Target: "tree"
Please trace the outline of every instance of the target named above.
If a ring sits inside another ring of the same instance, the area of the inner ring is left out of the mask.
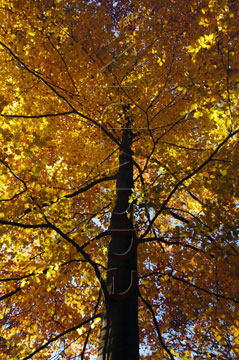
[[[1,320],[0,349],[1,359],[88,359],[97,354],[99,360],[134,360],[141,359],[208,359],[237,359],[239,354],[238,206],[239,202],[238,180],[239,126],[238,108],[239,82],[239,35],[237,23],[239,5],[237,1],[227,0],[98,1],[52,0],[31,1],[3,0],[1,4],[0,74],[1,140],[0,169],[1,173],[0,216],[1,250]]]

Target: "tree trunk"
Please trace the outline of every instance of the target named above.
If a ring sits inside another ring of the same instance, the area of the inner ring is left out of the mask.
[[[112,214],[109,231],[111,235],[111,240],[108,251],[108,266],[106,284],[102,280],[102,285],[105,296],[104,309],[102,319],[98,360],[139,360],[139,354],[138,308],[138,291],[137,268],[137,241],[133,227],[132,216],[132,207],[129,202],[129,196],[131,195],[134,184],[133,181],[133,166],[131,145],[133,136],[130,128],[125,128],[123,133],[119,158],[119,169],[116,186],[116,200],[114,210]]]

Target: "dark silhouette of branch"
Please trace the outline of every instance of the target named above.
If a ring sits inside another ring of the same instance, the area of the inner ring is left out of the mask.
[[[29,228],[34,229],[43,228],[47,228],[51,227],[47,224],[26,224],[13,221],[9,221],[0,219],[0,224],[4,225],[8,225],[13,226],[29,229]]]
[[[155,221],[165,208],[172,197],[177,190],[184,182],[192,177],[196,174],[201,171],[201,169],[207,165],[217,153],[228,141],[231,138],[239,132],[239,128],[233,132],[230,132],[229,134],[216,148],[206,160],[193,171],[178,182],[171,191],[163,203],[160,208],[156,213],[145,232],[142,234],[140,238],[143,238],[148,234],[152,227]]]
[[[10,198],[6,199],[0,199],[0,202],[5,202],[13,200],[19,196],[26,192],[26,190],[23,190],[18,193],[14,195]]]
[[[22,360],[27,360],[29,359],[44,349],[49,345],[54,342],[60,338],[73,331],[74,331],[90,322],[95,319],[100,317],[101,315],[101,313],[99,313],[86,320],[79,324],[73,327],[66,330],[54,337],[48,341],[43,345],[37,349],[29,355],[23,358]]]
[[[66,234],[59,229],[58,227],[53,224],[45,217],[46,222],[48,225],[48,227],[52,229],[57,233],[64,239],[69,243],[75,247],[77,251],[81,254],[86,261],[87,262],[92,266],[99,281],[101,280],[101,276],[97,263],[94,262],[89,255],[85,252],[81,246],[80,246]]]
[[[21,287],[18,287],[17,289],[11,292],[9,292],[9,293],[4,295],[0,297],[0,301],[4,300],[12,296],[21,290]]]
[[[168,354],[170,359],[173,360],[175,359],[173,355],[170,351],[168,347],[166,346],[159,329],[157,321],[155,315],[154,311],[150,303],[142,297],[141,293],[139,291],[139,296],[142,301],[147,307],[151,313],[155,327],[160,343],[163,348]]]
[[[231,301],[237,304],[239,304],[239,300],[220,294],[214,292],[201,287],[194,284],[187,280],[176,276],[169,272],[170,273],[164,273],[159,271],[155,271],[155,272],[150,273],[142,276],[141,278],[149,277],[153,275],[157,275],[163,276],[167,275],[178,281],[182,282],[188,285],[193,287],[198,290],[213,296],[217,298],[217,299],[220,298],[226,300]]]
[[[102,124],[100,124],[95,120],[84,114],[76,110],[74,106],[68,101],[66,97],[65,97],[57,91],[55,87],[52,85],[40,75],[34,71],[29,68],[9,47],[1,41],[0,40],[0,45],[6,50],[10,53],[10,54],[25,70],[45,84],[55,95],[61,99],[72,109],[72,113],[74,113],[85,119],[92,123],[99,128],[112,140],[118,145],[120,146],[120,145],[119,141],[115,138],[113,134],[107,131]]]
[[[2,163],[9,171],[14,177],[24,185],[25,190],[27,190],[27,186],[25,182],[25,181],[15,174],[11,168],[5,160],[0,159],[0,163]]]
[[[204,250],[190,244],[184,243],[180,242],[182,241],[174,240],[176,238],[172,238],[169,240],[167,240],[163,237],[148,237],[150,238],[146,238],[139,241],[139,243],[143,243],[156,241],[159,243],[163,243],[170,246],[172,245],[176,245],[191,249],[197,252],[200,252],[213,258],[215,257],[213,254],[209,253],[209,254]],[[179,237],[180,240],[183,240],[181,239],[183,238]]]
[[[73,114],[76,112],[72,110],[72,111],[65,112],[59,113],[51,113],[36,115],[31,115],[13,114],[0,114],[1,118],[2,117],[8,118],[6,117],[15,118],[35,118],[40,119],[38,118],[52,117],[63,116]]]
[[[169,210],[170,214],[176,219],[184,223],[188,224],[191,222],[189,221],[185,218],[179,215],[171,210]]]
[[[89,327],[86,338],[84,344],[83,349],[81,355],[81,360],[85,359],[84,358],[84,356],[86,348],[89,338],[91,331],[91,327]],[[95,316],[100,303],[101,295],[102,292],[101,289],[100,289],[96,305],[95,306],[93,317]]]
[[[78,195],[91,188],[97,184],[102,182],[104,181],[115,180],[117,178],[117,174],[115,174],[115,175],[103,177],[104,178],[100,178],[92,182],[84,187],[79,189],[72,193],[64,196],[64,198],[71,198]]]

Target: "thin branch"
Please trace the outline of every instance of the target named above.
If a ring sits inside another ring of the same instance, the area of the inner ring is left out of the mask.
[[[89,245],[90,243],[101,238],[109,235],[109,233],[107,229],[106,231],[104,231],[97,235],[93,238],[88,241],[81,246],[82,249]]]
[[[14,177],[24,185],[25,190],[27,190],[27,186],[24,180],[22,179],[17,175],[16,175],[6,161],[5,161],[1,159],[0,158],[0,163],[2,163],[9,171]]]
[[[69,333],[74,331],[83,326],[87,324],[93,320],[97,318],[101,317],[101,313],[99,313],[84,321],[80,324],[77,325],[64,331],[48,341],[43,345],[37,349],[29,355],[23,358],[22,360],[26,360],[29,359],[44,349],[49,345],[57,340],[62,337]]]
[[[10,198],[6,199],[0,199],[0,202],[5,202],[13,200],[19,196],[26,192],[26,190],[23,190],[18,193],[14,195]]]
[[[143,239],[138,243],[146,243],[156,241],[159,243],[163,243],[170,246],[173,245],[177,245],[183,247],[188,248],[197,252],[200,252],[204,254],[214,258],[215,256],[212,254],[211,253],[209,254],[205,251],[202,249],[198,248],[195,246],[188,244],[184,244],[179,241],[169,241],[164,239],[166,238],[162,237],[150,237],[148,238]],[[181,236],[180,239],[182,239]],[[174,240],[174,238],[171,239]]]
[[[21,290],[21,287],[18,287],[17,289],[4,295],[0,297],[0,301],[4,300],[12,296]]]
[[[174,48],[172,59],[166,75],[164,84],[162,88],[158,94],[157,94],[153,100],[151,100],[150,104],[149,104],[147,109],[146,111],[147,113],[149,109],[158,102],[158,100],[163,92],[166,88],[166,86],[168,82],[169,77],[172,70],[173,65],[175,58],[175,50]]]
[[[1,41],[0,40],[0,45],[7,50],[14,59],[26,70],[35,77],[42,81],[42,82],[54,92],[57,97],[61,98],[74,112],[76,111],[69,101],[62,95],[50,84],[40,75],[36,73],[36,72],[32,70],[15,54],[14,53],[8,46]]]
[[[195,288],[196,289],[206,293],[213,296],[217,298],[222,298],[222,299],[231,301],[237,304],[239,304],[239,300],[237,300],[235,299],[221,294],[215,293],[214,292],[203,288],[194,284],[189,281],[178,277],[173,275],[171,275],[171,277],[186,284]]]
[[[184,182],[192,177],[196,174],[201,171],[201,169],[209,163],[214,156],[223,146],[227,141],[239,132],[239,129],[238,129],[228,135],[217,147],[206,160],[193,171],[188,175],[179,181],[174,187],[171,191],[168,196],[163,203],[160,208],[156,213],[151,222],[146,230],[141,236],[140,238],[144,237],[148,234],[152,227],[155,221],[165,208],[172,197],[177,190]]]
[[[27,229],[33,229],[44,228],[48,228],[51,227],[47,224],[26,224],[13,221],[8,221],[0,219],[0,224],[5,225],[7,225],[19,227]]]
[[[213,232],[213,229],[209,226],[200,220],[198,217],[186,210],[180,209],[171,208],[165,207],[165,209],[171,210],[169,209],[180,211],[188,214],[192,217],[202,225],[206,227],[211,231],[209,232]],[[222,240],[226,242],[227,245],[231,247],[233,251],[237,254],[239,254],[239,253],[234,247],[226,238],[222,237]],[[209,240],[214,241],[216,240],[210,235],[204,233],[206,232],[201,231],[203,234],[207,236]],[[186,219],[180,216],[182,219],[186,220]],[[220,218],[218,219],[221,221],[223,221]],[[170,212],[171,214],[171,211]]]
[[[81,355],[81,360],[85,359],[84,358],[84,355],[86,348],[89,338],[91,331],[91,327],[89,327],[89,330],[88,330],[86,338],[84,344],[83,349]],[[93,317],[95,316],[100,303],[101,295],[102,290],[100,288],[99,294],[96,305],[95,306]]]
[[[181,145],[176,144],[165,141],[159,141],[159,143],[166,144],[170,146],[173,146],[181,149],[193,151],[198,151],[200,152],[206,150],[205,148],[194,148],[188,147]]]
[[[173,355],[170,351],[168,347],[166,346],[159,329],[155,314],[154,315],[154,311],[150,303],[142,297],[141,293],[139,291],[139,296],[144,304],[145,304],[151,313],[155,327],[159,340],[163,348],[167,353],[168,354],[170,359],[173,360],[175,359]]]
[[[7,50],[14,59],[27,71],[35,77],[44,83],[47,87],[51,89],[51,90],[54,94],[65,102],[72,110],[72,112],[89,121],[99,128],[112,140],[118,145],[120,146],[120,144],[118,140],[114,137],[112,133],[108,132],[103,126],[93,119],[86,115],[76,110],[74,106],[62,95],[54,88],[56,87],[52,85],[40,75],[34,71],[29,68],[10,48],[1,41],[0,40],[0,45],[6,50]]]
[[[233,116],[232,112],[232,108],[230,92],[230,69],[230,52],[228,48],[227,59],[227,69],[226,73],[227,89],[227,98],[229,111],[231,122],[231,126],[230,130],[231,132],[233,127],[233,123],[232,116]]]
[[[64,239],[69,243],[74,246],[79,253],[83,256],[86,261],[87,262],[92,266],[99,281],[101,280],[101,276],[97,263],[93,261],[89,255],[82,249],[84,248],[80,246],[73,240],[63,232],[56,226],[53,224],[45,217],[45,219],[48,225],[48,227],[52,229],[57,233]]]
[[[117,179],[117,174],[115,174],[111,176],[105,176],[107,177],[100,178],[94,181],[82,188],[81,188],[74,192],[70,194],[64,196],[64,198],[71,198],[78,195],[91,188],[97,184],[98,184],[104,181],[114,180]]]
[[[188,224],[191,222],[189,221],[185,218],[179,215],[171,210],[169,210],[169,213],[176,219],[184,223]]]
[[[217,298],[217,299],[219,298],[233,302],[237,304],[239,304],[239,300],[237,300],[231,297],[226,296],[222,294],[219,294],[214,292],[201,287],[196,285],[191,282],[187,280],[176,276],[171,273],[163,273],[159,271],[156,271],[146,275],[141,276],[143,277],[141,278],[149,277],[153,275],[157,275],[163,276],[167,275],[172,278],[176,280],[184,283],[200,291]]]
[[[57,48],[53,43],[50,38],[50,36],[47,36],[47,38],[53,48],[57,53],[62,61],[64,65],[66,72],[67,73],[70,80],[73,86],[77,93],[78,94],[79,94],[79,90],[78,90],[76,85],[72,77],[68,68],[68,66],[63,56]]]
[[[1,277],[0,282],[6,282],[15,281],[19,281],[23,279],[28,278],[35,275],[35,273],[30,273],[30,274],[17,277],[13,278],[5,278],[7,279],[2,278]],[[44,274],[45,269],[43,272]]]
[[[75,111],[72,110],[72,111],[57,113],[51,113],[36,115],[30,115],[12,114],[0,114],[1,117],[10,118],[28,118],[30,119],[35,118],[40,119],[38,118],[52,117],[63,116],[73,114],[75,114]]]
[[[176,173],[171,172],[169,168],[167,166],[162,164],[161,162],[154,158],[152,158],[152,160],[162,167],[166,169],[166,170],[175,180],[179,181],[178,177],[174,174],[178,174]],[[189,195],[196,201],[202,205],[203,205],[203,202],[195,196],[192,192],[187,189],[186,185],[182,184],[183,186],[186,190]],[[184,173],[186,173],[186,171],[182,172]],[[180,173],[181,173],[181,172],[177,172]]]

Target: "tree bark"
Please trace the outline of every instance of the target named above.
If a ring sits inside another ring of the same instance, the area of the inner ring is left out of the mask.
[[[109,231],[111,235],[111,240],[108,251],[108,267],[106,283],[101,282],[105,294],[104,309],[102,319],[98,360],[139,360],[139,354],[138,308],[138,291],[137,268],[137,242],[132,220],[132,207],[129,200],[134,184],[133,180],[132,141],[133,134],[131,128],[125,128],[123,133],[119,158],[119,169],[116,186],[116,200],[114,210],[112,214]]]

